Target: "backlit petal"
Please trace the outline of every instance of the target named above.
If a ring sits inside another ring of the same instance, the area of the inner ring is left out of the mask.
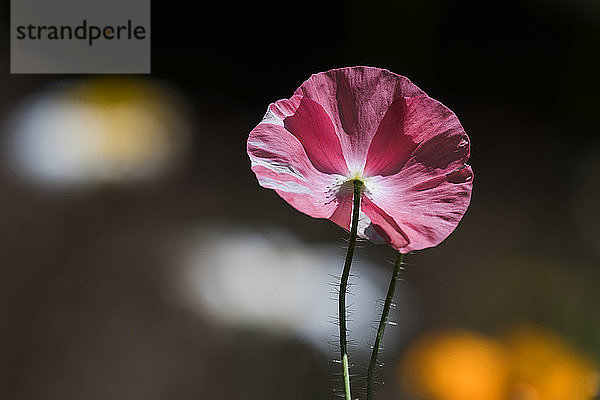
[[[264,187],[273,189],[283,198],[294,207],[300,211],[317,218],[329,218],[337,208],[339,200],[334,189],[339,183],[341,176],[336,174],[321,172],[333,165],[320,159],[322,153],[318,153],[318,148],[310,154],[317,154],[312,159],[308,157],[306,148],[300,140],[284,127],[286,114],[295,112],[301,104],[301,98],[292,99],[280,101],[270,106],[262,122],[250,133],[247,145],[247,150],[252,163],[252,169],[255,173],[260,184]],[[301,123],[299,117],[292,125]],[[313,142],[318,145],[319,141]],[[318,160],[315,165],[314,159]]]
[[[381,209],[380,213],[390,216],[398,224],[397,229],[391,224],[380,225],[392,239],[400,230],[409,243],[404,244],[399,240],[391,241],[394,247],[404,252],[435,246],[443,240],[455,229],[469,205],[472,185],[472,169],[464,164],[469,156],[469,140],[455,115],[440,103],[426,96],[418,96],[394,103],[386,115],[370,148],[365,173],[378,175],[369,179],[372,187],[370,198]],[[399,123],[395,124],[385,121],[394,118]]]
[[[365,176],[380,175],[390,175],[398,172],[404,165],[418,144],[406,131],[408,109],[411,103],[411,98],[400,97],[388,109],[381,122],[371,143],[368,151],[364,173]]]
[[[393,224],[380,225],[392,240],[399,234],[406,238],[408,243],[404,244],[398,240],[390,242],[394,248],[404,253],[435,246],[442,242],[456,227],[462,218],[470,202],[473,175],[470,166],[465,165],[459,170],[428,177],[424,172],[427,167],[421,166],[422,170],[418,172],[416,167],[408,170],[404,170],[395,175],[387,177],[380,177],[372,183],[375,188],[370,195],[372,201],[379,206],[382,212],[391,217],[398,227],[394,227]]]
[[[331,119],[340,139],[341,147],[351,172],[362,171],[370,144],[387,110],[394,101],[401,97],[411,97],[425,94],[406,78],[383,69],[364,67],[350,67],[336,69],[313,75],[297,90],[295,94],[305,96],[313,100],[322,106]]]
[[[394,219],[366,197],[363,203],[363,211],[370,221],[370,226],[365,230],[364,235],[367,238],[376,242],[382,241],[391,245],[395,248],[400,249],[405,248],[409,243],[408,237]]]
[[[335,133],[334,127],[331,120],[320,105],[306,97],[302,97],[298,106],[293,114],[283,119],[285,129],[294,135],[302,144],[306,152],[308,157],[316,169],[324,173],[345,175],[349,172],[342,152],[339,139]]]

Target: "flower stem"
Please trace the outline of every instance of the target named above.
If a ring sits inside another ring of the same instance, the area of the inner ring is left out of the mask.
[[[340,344],[340,352],[342,363],[342,370],[344,382],[344,400],[351,400],[350,381],[347,350],[346,325],[346,295],[350,270],[354,252],[357,236],[361,198],[363,186],[363,182],[359,180],[353,180],[354,189],[353,194],[353,208],[351,224],[350,237],[344,266],[340,283],[338,316],[340,332],[339,340]]]
[[[383,337],[384,332],[388,319],[389,313],[394,295],[396,283],[399,278],[400,271],[402,267],[403,255],[402,253],[398,253],[388,291],[384,304],[381,317],[379,324],[375,341],[372,352],[371,358],[369,363],[367,379],[367,400],[371,400],[373,397],[374,381],[374,374],[377,363],[378,355]]]

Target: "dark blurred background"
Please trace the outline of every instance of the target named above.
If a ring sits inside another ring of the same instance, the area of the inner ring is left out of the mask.
[[[331,399],[341,387],[333,348],[325,351],[328,329],[307,328],[306,302],[331,290],[336,278],[318,275],[312,253],[331,263],[334,276],[341,270],[344,232],[334,224],[299,214],[272,191],[260,188],[250,170],[244,142],[271,102],[289,96],[310,74],[341,66],[371,65],[401,74],[456,112],[471,139],[475,180],[471,206],[457,230],[440,246],[408,256],[399,296],[398,325],[387,330],[379,399],[471,400],[459,383],[436,381],[435,363],[423,361],[423,376],[414,378],[401,366],[416,342],[427,334],[461,331],[486,343],[473,349],[459,340],[447,363],[452,366],[460,355],[496,346],[503,360],[498,377],[517,362],[505,333],[523,324],[540,333],[533,342],[543,348],[547,336],[554,338],[542,366],[574,359],[563,375],[540,370],[544,383],[528,375],[497,390],[490,384],[477,400],[573,400],[594,398],[600,358],[600,290],[600,139],[598,122],[600,81],[600,2],[580,0],[474,1],[377,1],[307,2],[303,1],[195,4],[152,1],[152,75],[144,76],[9,75],[9,3],[4,1],[1,17],[0,110],[2,164],[0,171],[0,399]],[[366,243],[360,250],[364,272],[353,283],[373,286],[383,298],[392,250]],[[362,395],[366,362],[356,355],[354,395]],[[479,382],[477,365],[470,371],[466,375]],[[288,298],[286,283],[299,282]],[[291,308],[272,309],[285,298]],[[335,311],[333,299],[321,307]],[[360,339],[355,346],[366,348],[369,341]]]

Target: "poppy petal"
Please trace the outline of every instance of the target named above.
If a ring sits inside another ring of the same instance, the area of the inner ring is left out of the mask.
[[[465,165],[458,170],[426,178],[424,173],[416,175],[410,170],[404,170],[393,176],[387,177],[380,177],[371,184],[375,188],[370,194],[371,201],[377,204],[383,212],[392,217],[400,229],[396,228],[391,223],[388,229],[382,225],[391,239],[400,230],[409,241],[403,246],[401,242],[391,243],[393,247],[404,253],[435,246],[442,242],[457,226],[469,205],[471,196],[473,174],[470,166]]]
[[[275,190],[278,194],[294,207],[300,211],[317,218],[329,218],[336,209],[338,202],[334,189],[342,178],[340,175],[320,172],[310,159],[305,148],[299,139],[286,129],[280,116],[286,116],[280,112],[285,109],[292,110],[294,106],[293,101],[287,100],[279,102],[269,107],[267,114],[261,123],[251,131],[247,144],[247,150],[252,164],[252,168],[261,186]]]
[[[369,147],[378,127],[390,105],[397,99],[401,97],[411,97],[425,94],[406,78],[383,69],[364,67],[350,67],[336,69],[313,75],[299,87],[295,94],[307,97],[321,105],[332,121],[341,144],[342,150],[347,161],[348,167],[352,172],[361,171],[364,167]]]
[[[306,97],[302,97],[299,104],[292,115],[287,116],[283,119],[284,127],[298,139],[302,144],[309,158],[317,170],[330,174],[348,174],[348,169],[341,149],[340,142],[336,134],[332,121],[319,104]]]

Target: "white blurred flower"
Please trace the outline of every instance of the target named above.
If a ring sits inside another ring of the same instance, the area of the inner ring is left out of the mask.
[[[15,173],[31,182],[45,186],[78,186],[107,182],[124,182],[151,178],[167,170],[184,148],[191,127],[185,116],[180,110],[179,100],[164,87],[147,81],[118,78],[98,78],[71,83],[37,94],[20,105],[8,123],[8,158]]]
[[[184,245],[182,269],[173,289],[183,304],[217,322],[237,327],[260,329],[301,338],[320,350],[327,352],[335,348],[329,343],[337,341],[338,334],[337,317],[337,281],[342,269],[344,253],[341,248],[305,245],[287,233],[277,230],[262,232],[242,230],[201,230]],[[389,275],[359,258],[353,262],[350,293],[348,300],[351,312],[349,324],[349,339],[357,343],[356,354],[362,356],[368,355],[375,333],[375,321],[380,317],[380,300],[385,296]],[[393,313],[393,318],[401,318],[400,328],[392,327],[386,332],[385,343],[387,348],[392,347],[410,324],[406,292],[399,288],[396,298],[400,311]]]

